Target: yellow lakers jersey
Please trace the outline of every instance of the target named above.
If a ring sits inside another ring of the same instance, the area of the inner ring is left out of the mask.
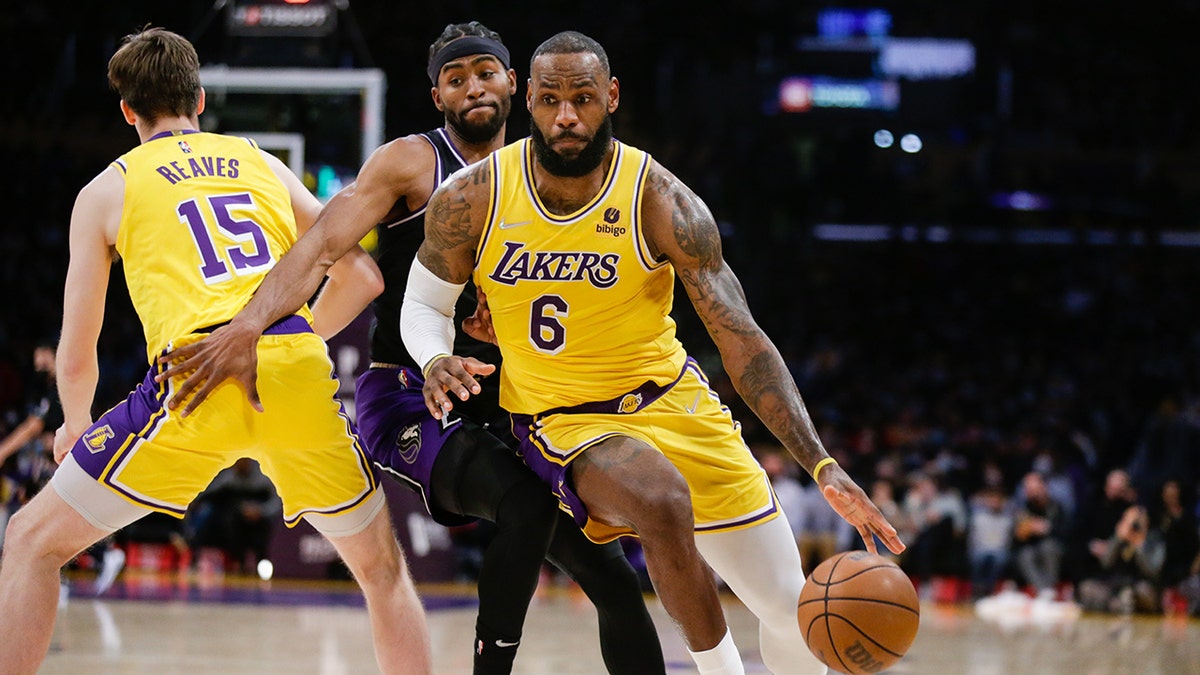
[[[228,321],[248,302],[263,278],[298,237],[288,190],[273,172],[254,143],[248,139],[206,133],[177,131],[156,135],[112,163],[125,175],[124,205],[116,242],[131,299],[144,327],[148,351],[152,360],[171,340],[204,327]],[[311,320],[306,308],[301,313]]]
[[[598,194],[580,210],[564,216],[552,215],[537,195],[532,176],[530,141],[526,139],[504,147],[490,157],[492,176],[490,213],[477,253],[474,283],[486,293],[503,359],[500,404],[512,413],[528,414],[614,398],[650,381],[663,385],[677,379],[687,357],[675,334],[676,325],[669,314],[673,299],[674,272],[669,263],[654,261],[641,231],[640,206],[650,155],[618,141],[608,174]]]

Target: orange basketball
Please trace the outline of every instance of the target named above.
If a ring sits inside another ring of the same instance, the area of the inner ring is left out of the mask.
[[[891,560],[863,551],[852,551],[838,554],[822,562],[809,577],[801,593],[798,608],[799,626],[809,648],[818,658],[833,670],[854,675],[876,673],[894,664],[907,652],[914,640],[919,627],[919,603],[916,591],[906,574]]]

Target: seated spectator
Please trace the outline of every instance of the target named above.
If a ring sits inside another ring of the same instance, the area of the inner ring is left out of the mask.
[[[1008,498],[998,487],[985,487],[972,497],[968,530],[968,553],[973,597],[978,598],[992,593],[1007,569],[1011,558],[1014,517]]]
[[[1163,567],[1161,572],[1160,583],[1165,591],[1174,591],[1189,574],[1193,562],[1200,553],[1200,537],[1197,521],[1189,506],[1185,505],[1180,484],[1177,480],[1168,480],[1163,486],[1161,492],[1161,501],[1154,520],[1155,526],[1165,546]]]
[[[1084,609],[1127,614],[1133,612],[1158,612],[1160,607],[1158,585],[1165,553],[1165,547],[1159,532],[1151,529],[1148,514],[1142,506],[1131,506],[1126,511],[1111,536],[1105,543],[1100,560],[1101,570],[1099,574],[1080,581],[1079,598]]]
[[[966,507],[960,494],[955,490],[943,487],[936,474],[916,474],[904,500],[904,511],[917,532],[901,562],[901,567],[920,582],[930,581],[932,577],[955,575],[963,571],[963,543],[967,522]]]
[[[1066,547],[1067,535],[1065,509],[1050,496],[1047,486],[1041,474],[1037,472],[1028,472],[1022,480],[1023,499],[1014,521],[1014,555],[1018,569],[1025,582],[1033,588],[1040,597],[1053,597],[1061,577],[1062,561]]]
[[[1106,553],[1106,542],[1128,509],[1137,503],[1136,493],[1131,485],[1128,473],[1121,469],[1112,469],[1106,475],[1103,491],[1100,497],[1087,512],[1088,536],[1087,549],[1089,556],[1082,571],[1082,576],[1094,576],[1101,567],[1101,561]]]
[[[272,523],[281,516],[282,504],[273,485],[253,460],[242,458],[216,476],[211,484],[196,500],[193,547],[193,560],[198,560],[197,552],[205,546],[222,549],[232,572],[243,573],[254,570],[260,561],[266,560]],[[246,557],[253,553],[253,559],[249,564]]]

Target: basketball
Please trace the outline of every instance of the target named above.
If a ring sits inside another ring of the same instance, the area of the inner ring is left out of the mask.
[[[893,665],[907,652],[915,638],[919,624],[919,603],[916,591],[906,574],[892,560],[864,551],[852,551],[838,554],[824,561],[816,567],[803,588],[798,605],[798,619],[801,632],[810,650],[832,670],[853,675],[876,673]]]

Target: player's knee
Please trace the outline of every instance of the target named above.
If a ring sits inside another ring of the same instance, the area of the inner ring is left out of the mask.
[[[640,492],[636,498],[631,501],[627,511],[635,530],[643,537],[656,534],[671,535],[685,534],[691,538],[694,525],[694,518],[690,490],[680,475],[676,481],[665,481],[659,489]]]
[[[382,512],[367,530],[357,534],[342,538],[331,538],[332,542],[357,582],[365,588],[388,588],[401,581],[408,575],[399,544],[392,533],[390,520],[385,518],[387,512]]]
[[[29,560],[47,556],[54,557],[55,552],[50,534],[54,531],[53,527],[39,521],[33,514],[26,510],[18,510],[8,521],[4,541],[5,545],[4,550],[6,560],[18,555]],[[70,554],[63,554],[56,557],[64,558]]]

